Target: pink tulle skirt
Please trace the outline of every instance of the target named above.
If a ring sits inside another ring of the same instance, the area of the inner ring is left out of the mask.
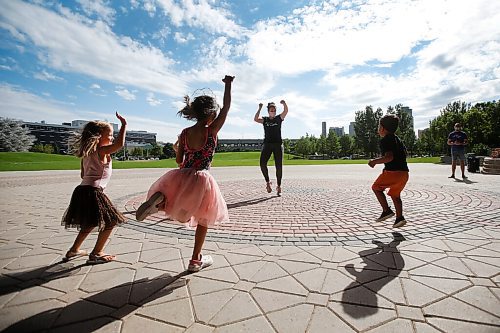
[[[203,226],[209,227],[229,220],[227,205],[213,176],[206,170],[196,170],[192,168],[186,168],[182,169],[174,169],[169,171],[152,184],[148,192],[148,198],[158,191],[163,193],[166,199],[166,205],[160,208],[170,219],[185,223],[190,227],[195,227],[199,224]]]

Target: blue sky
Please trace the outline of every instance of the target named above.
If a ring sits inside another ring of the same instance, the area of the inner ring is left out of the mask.
[[[499,99],[500,93],[500,1],[392,0],[318,1],[259,0],[237,1],[202,0],[128,0],[27,1],[9,0],[0,2],[0,116],[32,121],[60,123],[78,119],[104,119],[113,122],[115,109],[127,117],[130,130],[146,130],[158,133],[158,140],[172,142],[180,131],[191,123],[176,116],[184,95],[191,95],[199,88],[210,88],[221,103],[223,85],[221,80],[225,74],[234,75],[232,107],[225,126],[219,134],[219,138],[259,138],[263,136],[262,126],[252,121],[259,102],[286,100],[290,110],[283,127],[283,137],[298,138],[308,133],[318,136],[321,132],[321,122],[326,121],[328,127],[348,126],[356,111],[368,105],[383,108],[400,103],[413,108],[416,129],[424,128],[449,101],[460,100],[472,103]]]

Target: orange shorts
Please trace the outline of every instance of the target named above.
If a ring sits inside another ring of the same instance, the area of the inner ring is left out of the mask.
[[[392,197],[399,197],[407,182],[409,178],[409,171],[390,171],[384,170],[375,181],[372,186],[373,191],[383,191],[387,188],[389,188],[388,195]]]

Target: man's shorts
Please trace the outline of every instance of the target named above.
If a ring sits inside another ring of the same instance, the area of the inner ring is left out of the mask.
[[[465,161],[465,154],[463,150],[461,151],[451,151],[452,161],[461,160],[461,161]]]
[[[392,171],[384,170],[375,181],[372,186],[372,189],[376,191],[383,191],[389,187],[388,195],[392,197],[399,197],[407,182],[409,178],[409,171]]]

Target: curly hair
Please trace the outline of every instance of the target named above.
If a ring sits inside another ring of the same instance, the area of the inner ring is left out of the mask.
[[[73,153],[75,155],[78,157],[85,157],[89,155],[97,150],[98,144],[104,130],[111,127],[109,123],[101,121],[89,121],[84,127],[81,133],[77,134],[73,139],[71,144]]]
[[[217,113],[219,109],[219,105],[217,103],[214,97],[206,95],[202,95],[194,98],[194,99],[191,103],[189,96],[184,96],[184,103],[187,105],[179,111],[178,110],[178,115],[185,118],[189,120],[203,121],[212,115]]]
[[[395,133],[399,125],[399,118],[395,115],[391,114],[387,114],[380,119],[380,125],[384,128],[389,132],[391,133]]]

